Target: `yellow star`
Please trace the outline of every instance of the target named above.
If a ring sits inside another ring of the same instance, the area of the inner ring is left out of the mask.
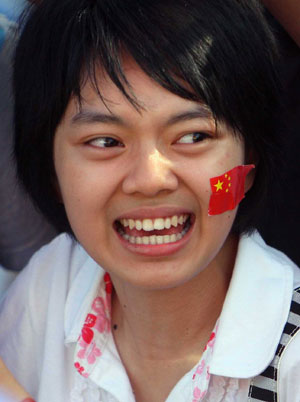
[[[220,182],[220,180],[218,180],[218,183],[214,185],[216,187],[216,191],[222,190],[223,182]]]

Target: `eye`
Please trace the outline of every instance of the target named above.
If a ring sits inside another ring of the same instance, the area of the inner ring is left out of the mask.
[[[119,141],[111,137],[98,137],[88,141],[87,144],[88,144],[95,147],[104,148],[119,147],[123,147],[124,145]]]
[[[195,132],[184,135],[175,143],[184,144],[191,144],[203,141],[206,139],[211,137],[211,135],[203,132]]]

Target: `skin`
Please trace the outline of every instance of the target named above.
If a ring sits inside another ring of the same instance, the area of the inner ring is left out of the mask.
[[[108,78],[99,73],[99,84],[109,110],[105,106],[88,83],[82,90],[83,99],[82,114],[75,99],[71,99],[63,119],[56,131],[54,143],[54,160],[61,200],[64,204],[73,230],[78,240],[92,257],[110,273],[115,291],[113,295],[112,312],[113,323],[118,325],[115,340],[138,401],[164,401],[171,389],[187,370],[191,369],[198,360],[220,313],[230,280],[235,258],[238,239],[229,233],[236,214],[236,210],[215,216],[207,216],[210,191],[209,179],[245,162],[245,151],[243,142],[234,137],[229,128],[221,124],[217,133],[213,118],[202,110],[199,116],[199,104],[178,97],[162,88],[143,73],[131,59],[127,58],[124,62],[126,76],[143,109],[138,111],[128,102]],[[114,228],[115,220],[125,216],[165,216],[174,211],[188,211],[196,218],[185,242],[175,251],[148,255],[121,241]],[[123,123],[95,118],[95,112],[121,118]],[[103,148],[104,137],[114,138],[115,147]],[[200,135],[201,142],[192,143],[190,132],[206,133]],[[253,173],[247,176],[245,187],[246,191],[252,186]],[[186,118],[173,118],[184,113]]]
[[[8,402],[15,402],[22,401],[31,397],[21,386],[14,378],[2,360],[0,358],[0,400]]]
[[[263,0],[264,4],[275,17],[282,25],[289,34],[294,40],[300,47],[300,4],[299,0]]]

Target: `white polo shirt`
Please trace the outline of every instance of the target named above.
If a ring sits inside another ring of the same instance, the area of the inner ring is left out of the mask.
[[[35,254],[26,268],[19,275],[9,291],[0,311],[0,355],[21,384],[40,402],[134,402],[134,397],[128,377],[120,359],[109,326],[109,300],[105,295],[104,270],[90,258],[81,246],[63,233]],[[225,401],[246,402],[251,378],[261,373],[269,364],[273,358],[288,315],[293,289],[300,286],[300,271],[288,258],[278,251],[267,246],[257,233],[249,237],[240,238],[238,252],[232,278],[219,321],[213,347],[205,358],[209,367],[209,388],[205,398],[195,386],[195,375],[203,371],[203,361],[181,378],[169,395],[167,402]],[[300,388],[299,374],[300,370],[300,335],[296,335],[286,349],[278,373],[280,401],[299,402]],[[95,325],[98,334],[92,340],[91,329]]]

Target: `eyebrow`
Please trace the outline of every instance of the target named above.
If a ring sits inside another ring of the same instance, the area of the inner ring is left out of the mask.
[[[84,110],[82,110],[72,117],[71,122],[73,124],[83,124],[104,123],[110,123],[122,125],[126,125],[122,118],[112,114],[108,114],[99,112]]]
[[[110,114],[99,112],[86,110],[82,110],[72,117],[71,122],[73,124],[92,124],[98,123],[115,124],[125,126],[126,124],[122,118],[111,113]],[[212,118],[212,112],[205,106],[200,105],[194,110],[187,111],[185,112],[181,112],[172,116],[164,123],[168,126],[184,121],[201,118]]]
[[[172,116],[167,120],[166,125],[173,125],[180,122],[194,119],[203,118],[212,118],[212,113],[207,107],[200,105],[197,109],[185,112],[180,113],[173,116]]]

